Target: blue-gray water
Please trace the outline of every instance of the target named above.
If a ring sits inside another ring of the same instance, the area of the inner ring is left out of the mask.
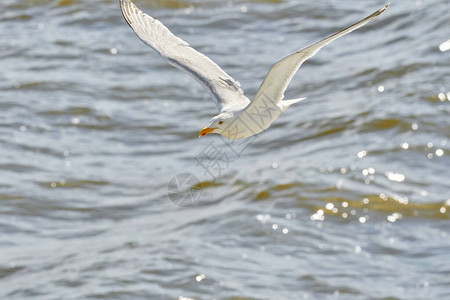
[[[331,44],[303,66],[290,85],[286,98],[305,97],[309,100],[296,104],[277,120],[269,130],[243,144],[229,144],[214,134],[198,140],[198,133],[218,111],[208,93],[190,77],[167,64],[135,36],[122,17],[116,0],[2,0],[0,6],[0,299],[252,299],[450,299],[450,124],[449,120],[450,68],[448,0],[393,1],[387,11],[367,26]],[[298,1],[140,0],[137,4],[203,53],[207,54],[240,82],[251,99],[271,65],[288,54],[362,18],[386,4],[382,1]],[[191,173],[200,180],[201,194],[192,194],[198,205],[181,209],[168,198],[168,183],[179,173]]]

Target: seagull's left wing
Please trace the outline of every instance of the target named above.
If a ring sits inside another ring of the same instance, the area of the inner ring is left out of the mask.
[[[236,81],[209,58],[189,46],[189,44],[172,34],[168,28],[164,26],[161,22],[144,13],[129,0],[120,0],[120,5],[123,16],[127,22],[141,40],[155,50],[171,64],[180,69],[187,72],[203,85],[208,88],[216,100],[216,104],[220,111],[236,105],[244,107],[250,102],[243,94],[238,82]]]
[[[278,105],[284,96],[284,93],[293,77],[303,63],[308,59],[312,57],[322,48],[336,39],[345,35],[357,29],[366,24],[385,11],[389,4],[385,5],[385,6],[369,16],[354,24],[318,42],[294,53],[290,55],[273,65],[265,79],[261,85],[254,99],[251,103],[249,107],[255,105],[259,105],[259,102],[269,100],[274,105]]]

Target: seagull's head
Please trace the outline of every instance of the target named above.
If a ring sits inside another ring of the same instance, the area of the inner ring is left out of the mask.
[[[211,119],[209,125],[200,131],[199,136],[200,137],[206,136],[208,134],[212,133],[221,134],[223,131],[228,125],[232,117],[230,114],[226,113],[221,113]]]

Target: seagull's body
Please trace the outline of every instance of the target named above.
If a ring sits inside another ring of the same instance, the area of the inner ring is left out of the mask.
[[[273,65],[259,89],[254,99],[250,101],[244,94],[238,82],[229,75],[210,59],[189,46],[186,42],[172,34],[161,22],[144,13],[129,0],[119,0],[122,13],[125,19],[140,39],[156,51],[171,64],[191,75],[211,92],[219,110],[219,114],[211,119],[209,125],[200,132],[200,136],[212,133],[218,133],[230,139],[240,139],[252,136],[265,130],[291,105],[304,99],[283,100],[285,90],[302,63],[313,56],[322,48],[336,39],[366,24],[386,10],[388,4],[376,12],[356,23],[312,45],[295,52]]]

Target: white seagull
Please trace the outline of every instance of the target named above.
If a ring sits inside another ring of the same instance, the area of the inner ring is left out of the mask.
[[[209,90],[213,97],[219,110],[219,114],[212,118],[207,127],[200,131],[199,137],[212,133],[216,133],[233,140],[249,137],[264,131],[291,105],[307,98],[302,98],[290,100],[283,100],[285,91],[293,77],[304,61],[312,57],[322,48],[336,39],[349,33],[366,24],[385,11],[389,3],[371,15],[344,29],[320,41],[291,54],[273,65],[260,87],[252,102],[244,95],[239,83],[235,80],[210,59],[193,48],[185,41],[177,37],[159,21],[144,13],[130,0],[119,0],[122,13],[127,22],[141,40],[156,51],[172,65],[188,73]]]

